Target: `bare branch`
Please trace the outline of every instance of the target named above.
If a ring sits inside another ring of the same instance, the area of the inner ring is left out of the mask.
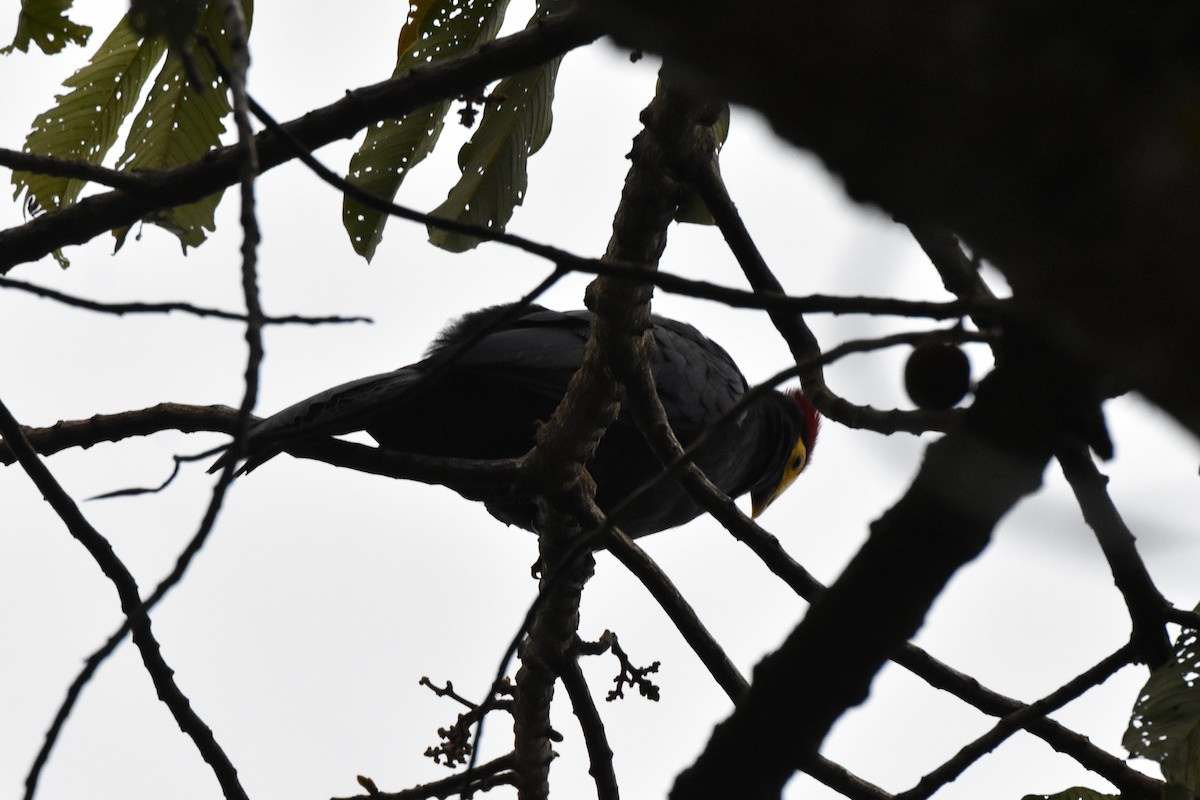
[[[608,742],[606,731],[577,659],[569,659],[565,665],[560,676],[569,698],[574,712],[579,721],[589,759],[589,772],[595,781],[597,792],[597,800],[617,800],[619,796],[618,784],[613,765],[613,752]]]
[[[808,774],[852,800],[890,800],[893,796],[881,788],[851,773],[843,767],[818,754],[815,758],[806,763],[801,769]]]
[[[627,569],[639,579],[665,612],[685,640],[727,695],[735,702],[743,695],[749,684],[683,596],[658,565],[641,547],[622,533],[618,532],[610,541],[608,549]]]
[[[1087,738],[1046,717],[1024,713],[1025,704],[986,688],[973,678],[952,668],[911,643],[906,643],[891,659],[935,687],[948,692],[986,713],[1018,720],[1030,732],[1116,785],[1130,797],[1155,798],[1160,791],[1159,783],[1132,769],[1123,761],[1091,743]],[[693,499],[755,553],[772,572],[783,580],[800,596],[811,603],[826,588],[787,553],[776,538],[742,513],[735,503],[705,478],[699,469],[689,462],[679,472],[679,478]],[[821,781],[851,797],[866,798],[876,789],[818,755],[815,759],[804,763],[801,768]],[[653,424],[639,421],[653,444],[660,439]]]
[[[130,624],[134,640],[160,699],[167,706],[182,731],[190,737],[203,758],[211,767],[227,800],[249,800],[237,777],[237,771],[217,742],[211,730],[193,709],[190,702],[176,684],[173,671],[163,657],[140,597],[136,580],[116,555],[108,541],[92,526],[42,462],[22,433],[21,426],[0,401],[0,432],[43,496],[63,521],[69,531],[87,550],[113,584],[119,596],[121,608]]]
[[[800,309],[767,308],[773,323],[789,347],[797,364],[808,365],[798,372],[806,393],[822,414],[847,426],[888,433],[901,431],[917,433],[935,429],[938,412],[928,411],[897,412],[881,410],[854,404],[834,393],[827,385],[819,356],[821,349],[817,339],[803,319]],[[756,293],[784,294],[783,288],[766,263],[740,216],[723,180],[715,155],[696,160],[693,179],[710,212]]]
[[[95,183],[134,194],[145,192],[154,186],[162,172],[123,172],[82,160],[66,159],[45,155],[0,148],[0,165],[15,171],[23,171],[43,175],[76,179]]]
[[[1108,478],[1099,472],[1085,445],[1059,447],[1056,455],[1064,474],[1076,497],[1086,522],[1092,528],[1109,564],[1115,583],[1125,600],[1132,621],[1133,640],[1138,646],[1137,656],[1153,668],[1167,662],[1172,648],[1165,626],[1165,613],[1170,604],[1155,585],[1136,547],[1135,540],[1107,491]]]
[[[243,314],[198,306],[181,302],[146,303],[139,302],[121,303],[106,303],[78,297],[34,284],[0,276],[0,287],[22,291],[83,309],[122,316],[128,314],[167,313],[176,311],[202,317],[211,317],[226,320],[245,322],[248,318]],[[372,322],[371,318],[359,317],[286,315],[288,316],[263,316],[263,324],[328,324],[360,322]]]
[[[818,597],[782,647],[755,667],[755,684],[727,721],[718,725],[703,755],[676,780],[673,799],[739,796],[747,798],[776,797],[793,770],[815,755],[830,726],[846,709],[862,700],[876,671],[919,627],[931,603],[958,568],[983,550],[997,521],[1020,498],[1037,489],[1057,431],[1053,409],[1060,403],[1070,377],[1063,365],[1034,351],[997,368],[983,383],[962,424],[930,447],[916,479],[904,498],[872,526],[872,535],[835,584]],[[846,638],[845,630],[856,630],[857,636]]]
[[[437,781],[430,782],[413,788],[396,792],[373,791],[365,795],[357,795],[333,800],[427,800],[444,798],[454,794],[459,794],[465,797],[477,792],[485,792],[498,786],[515,784],[517,775],[513,772],[514,758],[511,753],[497,759]],[[373,782],[363,777],[359,782]]]
[[[938,768],[924,776],[913,788],[896,796],[896,800],[924,800],[955,779],[980,758],[993,750],[1015,732],[1025,726],[1035,717],[1044,717],[1078,697],[1088,690],[1102,683],[1118,670],[1129,663],[1136,652],[1134,642],[1130,642],[1049,695],[1003,718],[989,731],[961,749],[955,756]]]

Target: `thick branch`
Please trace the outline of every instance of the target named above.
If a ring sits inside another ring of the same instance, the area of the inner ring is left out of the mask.
[[[619,411],[617,382],[613,378],[613,362],[646,364],[650,338],[648,333],[650,285],[640,281],[599,278],[588,288],[587,301],[594,314],[591,335],[581,364],[552,418],[539,429],[536,448],[526,457],[523,477],[535,490],[539,505],[539,540],[546,571],[541,602],[530,629],[517,682],[515,713],[519,727],[548,726],[548,708],[557,662],[569,656],[566,650],[573,639],[564,637],[571,625],[578,623],[575,556],[573,542],[581,539],[580,522],[590,522],[594,483],[581,466],[594,454],[598,441]],[[683,196],[683,188],[672,176],[672,166],[693,149],[696,136],[712,136],[709,120],[697,120],[692,104],[670,90],[666,80],[642,116],[646,128],[634,139],[631,162],[605,258],[655,268],[666,241],[666,231]],[[519,735],[517,752],[522,800],[546,796],[549,743],[539,748],[524,745]],[[561,602],[554,602],[552,594],[563,594]],[[564,569],[567,579],[554,579]]]

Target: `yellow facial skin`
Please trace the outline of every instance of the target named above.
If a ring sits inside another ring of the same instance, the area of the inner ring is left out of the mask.
[[[758,518],[770,504],[786,491],[806,467],[807,463],[807,449],[802,438],[797,440],[780,480],[773,492],[760,503],[752,503],[752,518]]]

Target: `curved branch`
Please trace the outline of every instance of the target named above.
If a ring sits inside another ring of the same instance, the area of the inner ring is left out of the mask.
[[[815,336],[804,320],[800,309],[767,308],[771,320],[789,347],[797,364],[808,365],[798,373],[807,394],[822,414],[849,427],[888,433],[901,431],[919,433],[934,429],[931,424],[937,412],[899,412],[905,415],[897,417],[897,410],[886,411],[855,404],[833,392],[827,385],[820,360],[821,348]],[[770,269],[741,218],[721,176],[718,161],[713,157],[697,161],[694,181],[710,212],[756,293],[784,294],[784,289]],[[902,422],[903,427],[895,427],[898,420]]]

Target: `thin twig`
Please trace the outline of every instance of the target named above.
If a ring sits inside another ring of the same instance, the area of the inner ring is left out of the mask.
[[[902,431],[917,433],[933,429],[940,416],[937,411],[886,411],[852,403],[831,390],[825,380],[822,362],[817,358],[821,351],[818,340],[804,320],[802,310],[779,307],[767,310],[770,318],[791,351],[796,363],[809,365],[797,372],[807,395],[822,414],[849,427],[888,433]],[[693,178],[695,185],[752,287],[758,292],[785,295],[782,285],[774,275],[755,243],[728,192],[715,157],[697,159]],[[907,427],[900,428],[892,427],[897,420],[903,420]]]
[[[952,319],[961,317],[969,308],[960,301],[944,302],[908,301],[890,298],[813,296],[791,297],[779,290],[746,291],[665,273],[647,271],[644,266],[606,259],[585,258],[565,250],[497,229],[442,218],[401,205],[366,190],[332,171],[258,103],[250,97],[250,108],[267,129],[279,137],[317,177],[364,205],[395,217],[509,246],[554,262],[561,269],[610,277],[635,277],[667,291],[722,303],[732,307],[761,309],[804,313],[862,314]]]
[[[699,617],[691,605],[657,563],[631,539],[618,531],[609,541],[608,549],[643,585],[667,615],[693,651],[729,698],[735,702],[743,695],[749,684]]]
[[[61,177],[96,183],[115,189],[135,194],[146,191],[154,186],[163,173],[146,171],[136,172],[123,172],[86,161],[60,158],[52,156],[0,148],[0,165],[16,171],[23,171],[46,176]]]
[[[513,754],[509,753],[494,760],[446,778],[396,792],[381,792],[375,791],[365,795],[357,795],[334,800],[429,800],[433,798],[441,799],[454,795],[469,796],[477,792],[484,792],[497,786],[514,784],[517,778],[513,770],[515,760]]]
[[[203,307],[181,302],[144,303],[140,302],[118,303],[108,303],[82,298],[27,282],[0,276],[0,287],[22,291],[78,308],[121,316],[128,314],[146,314],[178,312],[204,317],[243,322],[248,321],[245,314]],[[360,317],[285,315],[287,316],[264,316],[263,324],[324,324],[372,322],[370,318]]]
[[[117,591],[122,609],[132,628],[134,640],[159,697],[168,708],[179,726],[192,740],[202,757],[211,767],[227,800],[249,800],[237,777],[237,771],[217,742],[211,730],[193,709],[190,702],[175,682],[174,673],[163,657],[140,597],[136,580],[113,550],[110,544],[90,523],[46,467],[22,434],[20,425],[0,401],[0,431],[43,496],[62,520],[70,532],[88,551]]]

